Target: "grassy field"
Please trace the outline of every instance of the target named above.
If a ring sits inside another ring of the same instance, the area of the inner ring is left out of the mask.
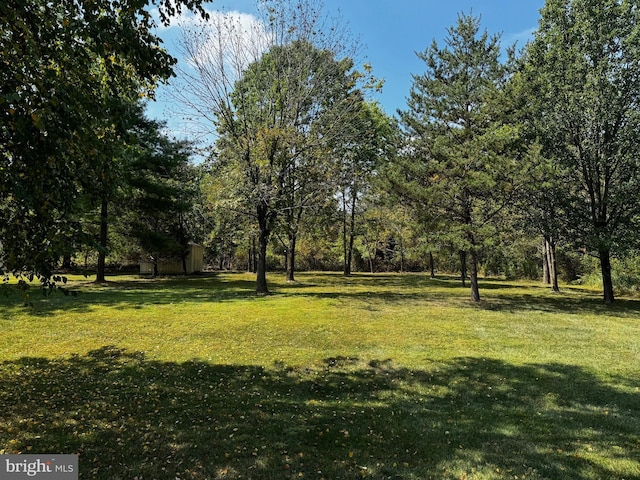
[[[89,479],[431,479],[640,479],[640,301],[621,298],[612,308],[601,304],[599,292],[565,287],[559,296],[534,283],[483,280],[481,284],[482,304],[472,304],[457,280],[419,275],[342,275],[323,273],[298,275],[299,283],[286,284],[280,275],[270,277],[273,296],[255,297],[251,275],[223,274],[188,278],[144,279],[133,276],[112,277],[110,284],[97,286],[82,278],[72,278],[68,286],[80,295],[43,297],[34,289],[27,305],[15,290],[0,289],[0,450],[4,453],[80,453],[80,478]]]

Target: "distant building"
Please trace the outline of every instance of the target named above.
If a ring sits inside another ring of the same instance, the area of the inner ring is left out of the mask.
[[[182,259],[160,259],[157,263],[158,274],[190,274],[202,272],[204,264],[204,247],[196,244],[190,244],[186,258],[186,272],[184,271]],[[154,261],[140,260],[140,274],[154,275]]]

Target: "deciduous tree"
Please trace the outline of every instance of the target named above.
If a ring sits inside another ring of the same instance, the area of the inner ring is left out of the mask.
[[[241,198],[248,214],[254,218],[258,232],[258,254],[256,288],[257,294],[267,294],[266,271],[266,253],[269,239],[279,217],[287,221],[290,254],[295,255],[295,240],[301,214],[322,192],[327,193],[325,186],[328,169],[323,153],[334,139],[343,135],[352,115],[362,98],[358,88],[367,78],[355,70],[353,60],[345,53],[341,28],[328,28],[321,4],[307,0],[267,0],[260,3],[263,18],[246,29],[232,17],[218,17],[213,30],[206,25],[203,30],[187,31],[181,42],[184,53],[190,58],[192,67],[183,72],[183,85],[177,95],[199,118],[214,120],[209,124],[210,131],[218,135],[216,161],[226,164],[225,178],[234,178],[234,183],[227,185]]]
[[[640,10],[636,1],[602,0],[548,0],[541,12],[540,24],[534,40],[528,47],[526,76],[539,117],[540,135],[544,140],[543,154],[558,165],[564,185],[564,217],[577,244],[599,258],[605,303],[612,303],[614,299],[610,257],[638,243],[637,224],[640,207],[637,197],[640,191],[640,146],[636,140],[640,125]]]
[[[305,41],[297,41],[281,47],[277,46],[268,51],[261,60],[249,66],[232,94],[232,112],[222,112],[219,130],[220,162],[228,162],[229,168],[239,171],[237,187],[247,206],[253,207],[258,226],[258,251],[257,294],[268,293],[266,282],[266,254],[269,238],[278,217],[284,218],[289,242],[289,280],[293,279],[295,243],[300,218],[305,208],[320,195],[327,195],[330,166],[325,163],[328,158],[322,155],[331,137],[337,136],[343,122],[348,122],[348,115],[360,97],[353,93],[352,64],[350,60],[337,61],[332,52],[320,50]]]
[[[339,196],[341,204],[343,259],[343,275],[350,275],[351,271],[354,243],[357,232],[356,223],[361,198],[371,187],[378,167],[391,162],[395,154],[400,137],[399,129],[397,123],[383,112],[378,104],[371,102],[363,102],[358,112],[353,117],[349,136],[342,137],[334,151],[334,155],[338,156],[340,167],[338,179]]]

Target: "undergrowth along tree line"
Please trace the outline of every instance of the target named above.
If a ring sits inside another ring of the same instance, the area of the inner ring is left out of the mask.
[[[200,12],[203,21],[184,30],[180,45],[189,66],[179,66],[173,83],[177,99],[213,139],[202,162],[189,161],[191,146],[167,136],[161,124],[145,119],[139,101],[174,73],[175,61],[161,47],[150,10],[130,1],[102,2],[32,0],[0,6],[2,54],[0,205],[0,268],[5,276],[36,275],[46,286],[60,263],[98,264],[98,280],[103,279],[107,261],[134,262],[142,255],[183,258],[189,241],[206,245],[212,266],[256,271],[256,293],[267,294],[266,270],[282,267],[293,281],[296,269],[367,270],[421,270],[459,272],[463,283],[469,277],[472,300],[480,300],[480,275],[543,277],[556,290],[560,274],[567,280],[600,276],[604,302],[614,302],[614,285],[632,290],[636,286],[639,208],[638,134],[640,79],[639,9],[633,1],[547,0],[533,40],[519,51],[482,29],[480,19],[462,12],[442,43],[434,42],[418,55],[425,69],[415,74],[406,109],[390,117],[371,97],[384,86],[374,75],[375,66],[359,62],[359,48],[339,21],[310,0],[258,0],[259,21],[247,27],[230,16],[208,17],[196,0],[176,4]],[[163,23],[176,13],[172,2],[158,2]]]

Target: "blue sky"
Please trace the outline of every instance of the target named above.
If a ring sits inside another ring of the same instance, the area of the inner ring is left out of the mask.
[[[502,45],[506,47],[516,41],[523,46],[537,27],[540,9],[544,6],[544,0],[486,0],[482,1],[460,0],[326,0],[327,9],[340,8],[354,35],[359,36],[366,49],[365,53],[377,76],[385,79],[385,86],[379,100],[388,114],[394,114],[397,108],[404,109],[412,82],[411,75],[424,73],[424,63],[417,57],[415,52],[424,52],[435,38],[440,44],[447,34],[446,30],[457,22],[458,13],[462,12],[480,16],[482,27],[490,33],[502,33]]]
[[[517,41],[519,46],[523,46],[538,26],[539,10],[545,5],[543,0],[324,0],[326,13],[339,15],[348,27],[352,36],[362,44],[362,60],[369,62],[373,68],[374,75],[385,80],[383,91],[376,98],[388,114],[393,115],[397,109],[404,109],[412,82],[412,74],[424,73],[424,63],[417,57],[415,52],[422,52],[430,45],[433,39],[441,43],[447,34],[446,29],[455,24],[460,11],[481,17],[481,27],[491,33],[501,33],[503,48]],[[254,13],[254,0],[217,0],[206,4],[206,9]],[[177,26],[160,32],[169,51],[175,53],[173,47]],[[161,102],[149,108],[150,117],[161,118],[167,114]]]

